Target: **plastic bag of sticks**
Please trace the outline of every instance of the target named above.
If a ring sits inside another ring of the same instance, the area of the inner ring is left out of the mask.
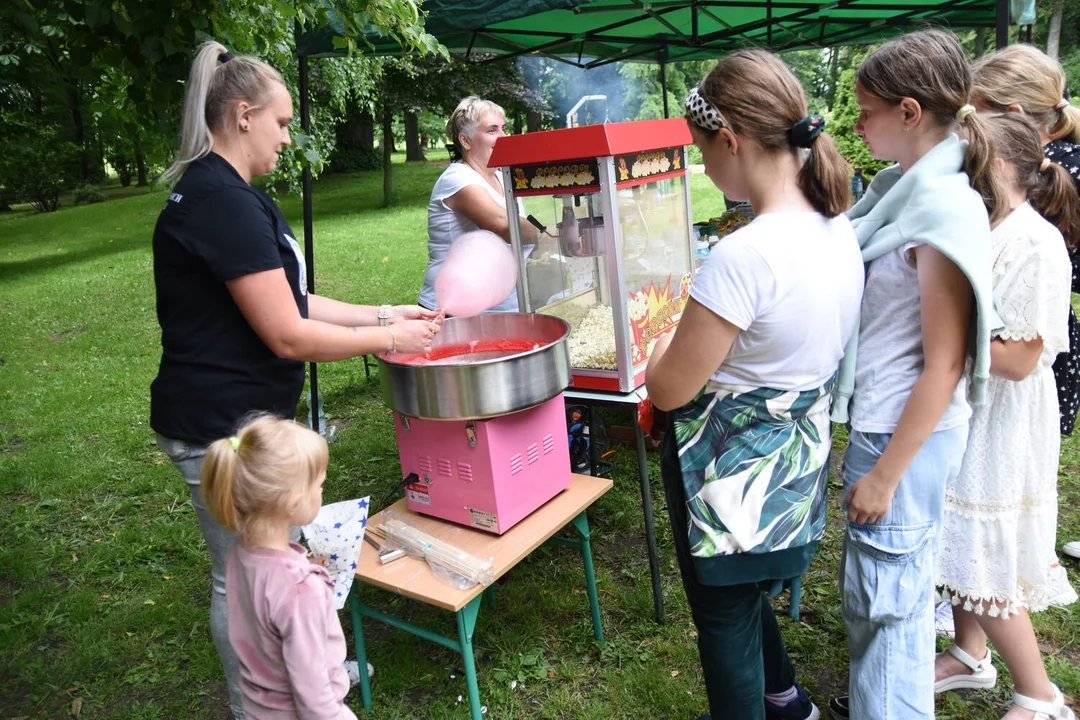
[[[383,514],[383,520],[377,528],[386,540],[385,546],[400,548],[412,556],[426,560],[436,577],[454,587],[464,590],[478,584],[489,585],[494,581],[493,558],[482,559],[468,553],[417,528],[396,512],[390,511]]]

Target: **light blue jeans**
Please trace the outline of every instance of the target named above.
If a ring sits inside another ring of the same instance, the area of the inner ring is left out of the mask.
[[[945,491],[959,473],[969,430],[967,425],[931,434],[900,481],[887,514],[879,523],[847,525],[840,574],[841,611],[848,633],[850,657],[850,717],[854,720],[934,720],[934,565],[940,528],[943,518]],[[852,486],[876,464],[892,435],[851,431],[843,463],[844,507]]]
[[[210,555],[211,567],[210,632],[224,669],[228,686],[231,712],[235,720],[244,720],[243,697],[240,683],[241,679],[238,659],[229,641],[227,615],[225,578],[227,559],[234,545],[234,533],[220,524],[203,501],[200,489],[200,478],[207,447],[164,437],[159,434],[157,438],[158,445],[180,472],[189,489],[192,504]]]

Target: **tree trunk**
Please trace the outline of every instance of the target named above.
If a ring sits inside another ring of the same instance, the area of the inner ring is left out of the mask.
[[[145,155],[143,151],[141,140],[141,135],[136,128],[134,135],[134,152],[137,171],[137,187],[144,187],[148,186],[148,172]]]
[[[383,111],[382,136],[383,166],[384,173],[383,184],[383,207],[390,207],[392,199],[392,167],[393,137],[392,127],[393,117],[391,110],[387,106]]]
[[[540,113],[529,109],[526,114],[526,132],[532,133],[540,131],[542,119]]]
[[[406,161],[411,162],[423,162],[425,159],[421,145],[419,134],[418,118],[415,112],[406,112],[404,118],[406,149]]]
[[[77,86],[73,82],[68,94],[73,125],[73,136],[74,144],[78,147],[79,161],[79,183],[86,183],[90,180],[89,152],[86,146],[85,129],[81,106],[80,97]]]
[[[1052,13],[1049,25],[1047,44],[1047,54],[1050,58],[1055,60],[1059,57],[1061,33],[1064,8],[1064,0],[1054,0]]]
[[[979,28],[976,30],[975,43],[975,56],[980,57],[985,54],[986,48],[986,34],[987,36],[986,28]]]
[[[827,106],[830,111],[833,111],[834,102],[837,92],[837,87],[839,75],[839,65],[840,47],[833,47],[830,51],[829,84],[827,95]]]

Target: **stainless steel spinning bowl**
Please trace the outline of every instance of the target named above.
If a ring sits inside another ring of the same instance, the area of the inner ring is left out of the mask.
[[[535,406],[559,394],[570,384],[570,366],[567,345],[569,325],[560,318],[538,314],[510,313],[491,313],[468,318],[448,318],[436,338],[433,349],[485,340],[532,340],[542,347],[506,356],[488,359],[483,353],[462,355],[430,365],[413,365],[396,360],[400,355],[384,354],[378,356],[383,399],[391,409],[407,417],[430,419],[478,419],[498,416]]]

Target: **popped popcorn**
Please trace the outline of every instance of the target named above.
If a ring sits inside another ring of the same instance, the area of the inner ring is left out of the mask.
[[[581,323],[574,328],[568,339],[568,343],[571,365],[579,368],[613,370],[618,369],[615,348],[616,343],[612,309],[604,305],[598,305],[589,309]]]

